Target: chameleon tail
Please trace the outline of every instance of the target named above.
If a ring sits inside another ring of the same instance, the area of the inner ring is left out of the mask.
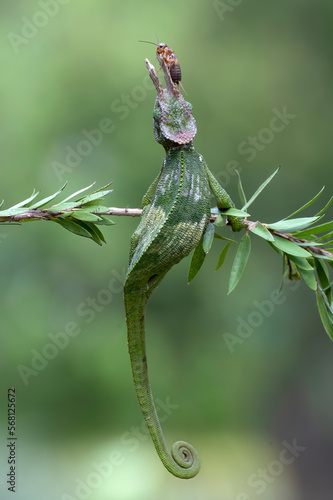
[[[170,451],[166,443],[156,410],[154,403],[149,380],[147,364],[145,341],[144,312],[149,296],[146,289],[140,291],[126,290],[127,286],[132,287],[126,283],[125,286],[125,306],[127,319],[128,333],[128,344],[134,383],[141,410],[146,422],[156,450],[163,464],[169,472],[179,478],[186,479],[194,477],[200,471],[200,459],[198,453],[193,446],[184,441],[178,441],[173,444]]]

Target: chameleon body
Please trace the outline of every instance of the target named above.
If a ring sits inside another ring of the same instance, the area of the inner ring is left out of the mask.
[[[135,388],[141,409],[157,452],[162,462],[169,472],[180,478],[190,478],[196,475],[200,468],[199,455],[193,446],[183,441],[178,441],[169,449],[165,441],[154,403],[149,381],[146,356],[144,319],[147,303],[153,291],[171,267],[188,255],[199,243],[210,219],[210,195],[211,189],[217,198],[219,208],[229,208],[234,206],[229,196],[209,171],[201,155],[195,151],[192,140],[196,132],[196,128],[190,105],[185,101],[172,81],[167,67],[161,63],[168,89],[163,89],[157,77],[153,66],[146,59],[146,64],[158,94],[154,109],[154,131],[156,140],[164,146],[166,154],[160,173],[148,190],[143,199],[143,215],[138,227],[132,236],[130,254],[130,261],[124,288],[124,297],[128,335],[128,345]],[[229,223],[235,231],[243,228],[242,220],[231,216]]]

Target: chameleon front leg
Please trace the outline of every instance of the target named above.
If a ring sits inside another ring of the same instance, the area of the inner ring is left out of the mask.
[[[234,208],[235,205],[229,195],[226,191],[220,184],[212,173],[209,169],[206,163],[203,161],[210,188],[214,195],[217,201],[217,208],[222,209]],[[244,229],[244,225],[241,218],[234,216],[228,216],[228,221],[234,231],[236,232]]]

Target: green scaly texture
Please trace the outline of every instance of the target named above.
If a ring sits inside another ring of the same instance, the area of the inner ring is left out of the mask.
[[[188,255],[198,244],[210,219],[210,189],[216,196],[219,208],[230,208],[234,206],[229,196],[208,169],[201,155],[195,151],[191,140],[197,131],[191,105],[185,101],[172,83],[173,93],[168,89],[159,94],[154,107],[154,131],[156,140],[164,146],[166,153],[160,173],[148,190],[143,199],[143,213],[141,221],[131,240],[130,261],[124,288],[124,297],[128,334],[128,345],[135,388],[141,409],[157,452],[166,469],[179,478],[193,478],[200,470],[200,458],[194,447],[187,442],[178,441],[173,444],[170,451],[166,443],[155,407],[149,381],[146,353],[144,317],[147,303],[153,291],[171,267]],[[230,217],[228,222],[236,232],[244,227],[240,218]]]

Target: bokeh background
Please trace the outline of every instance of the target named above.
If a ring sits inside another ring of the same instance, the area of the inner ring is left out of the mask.
[[[7,463],[7,388],[17,388],[17,500],[71,499],[116,500],[184,499],[227,500],[307,500],[332,498],[333,416],[333,347],[321,324],[313,293],[303,284],[285,283],[278,303],[272,302],[281,280],[281,260],[263,240],[252,238],[252,253],[245,273],[235,292],[226,296],[233,249],[221,271],[214,271],[222,246],[217,241],[197,278],[187,286],[188,259],[173,268],[153,296],[147,313],[147,344],[151,381],[168,443],[182,438],[194,444],[201,454],[202,472],[189,482],[176,479],[164,470],[146,434],[131,379],[122,296],[122,283],[127,263],[130,236],[139,220],[114,217],[116,225],[104,230],[108,245],[100,247],[47,222],[0,228],[2,294],[0,303],[1,499],[13,498],[6,485]],[[98,187],[112,181],[114,190],[107,200],[108,206],[138,207],[143,194],[161,166],[163,151],[153,138],[152,111],[155,95],[145,72],[144,57],[154,61],[155,47],[138,43],[139,39],[155,41],[155,34],[175,50],[181,65],[187,98],[193,105],[199,131],[194,144],[237,203],[236,166],[240,171],[247,196],[280,164],[282,170],[250,210],[252,218],[271,223],[288,215],[327,185],[318,211],[332,193],[332,51],[333,5],[329,0],[233,1],[157,1],[43,0],[29,2],[2,2],[0,6],[0,142],[1,173],[0,194],[6,208],[28,197],[35,187],[46,197],[68,181],[64,197],[96,180]],[[94,133],[102,122],[110,127],[102,135]],[[279,113],[284,113],[284,122],[271,119]],[[281,128],[272,132],[272,122]]]

